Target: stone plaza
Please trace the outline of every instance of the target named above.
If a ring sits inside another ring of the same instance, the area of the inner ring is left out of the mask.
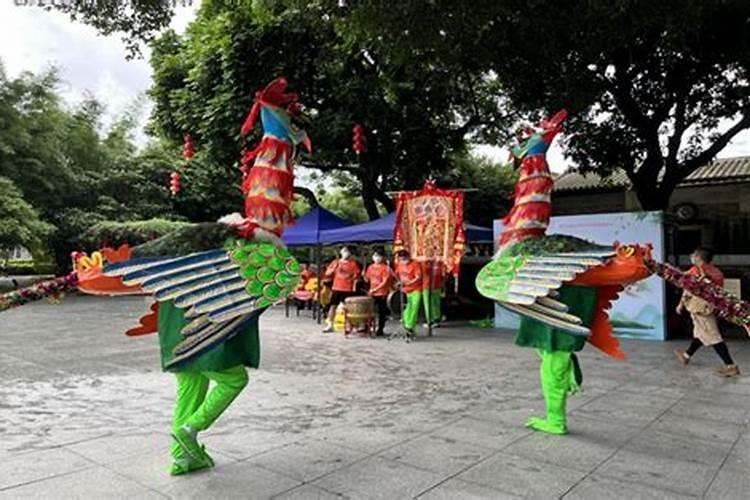
[[[253,498],[303,499],[368,498],[393,499],[535,498],[598,499],[746,498],[750,489],[750,433],[750,376],[724,380],[714,373],[719,361],[711,349],[701,350],[688,368],[678,364],[670,352],[684,342],[622,341],[629,360],[622,362],[609,359],[589,345],[580,355],[585,391],[569,398],[568,436],[539,435],[524,428],[526,417],[543,412],[536,352],[514,346],[511,332],[449,325],[411,343],[323,334],[308,314],[286,318],[282,308],[267,311],[261,319],[262,368],[250,372],[250,384],[218,422],[200,437],[217,461],[215,469],[182,477],[169,477],[170,416],[174,399],[174,376],[160,372],[157,336],[129,338],[122,334],[148,307],[141,297],[115,299],[72,296],[59,304],[37,303],[1,314],[0,322],[0,498]],[[743,340],[728,343],[740,367],[750,369],[750,344]]]

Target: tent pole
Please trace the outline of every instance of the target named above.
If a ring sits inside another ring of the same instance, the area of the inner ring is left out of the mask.
[[[317,323],[321,324],[322,315],[323,311],[321,304],[322,277],[321,268],[321,245],[319,242],[316,247],[316,261],[318,284],[316,294],[317,292],[317,299],[316,303],[317,313]]]
[[[433,335],[432,316],[433,315],[431,297],[432,299],[433,273],[433,260],[428,260],[429,267],[428,278],[428,288],[426,298],[426,306],[425,310],[427,314],[428,333],[428,337],[431,337]],[[423,296],[424,299],[424,293]]]

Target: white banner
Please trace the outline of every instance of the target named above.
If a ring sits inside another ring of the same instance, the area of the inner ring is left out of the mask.
[[[624,212],[616,213],[553,217],[547,234],[564,234],[578,237],[603,245],[613,244],[616,240],[622,244],[653,244],[653,258],[664,261],[664,237],[662,212]],[[662,340],[666,339],[665,282],[655,275],[632,285],[623,291],[610,312],[610,317],[617,335],[624,338]],[[520,320],[517,315],[496,305],[495,314],[495,327],[507,329],[518,329]],[[503,229],[502,222],[497,219],[494,223],[494,236],[496,243]]]

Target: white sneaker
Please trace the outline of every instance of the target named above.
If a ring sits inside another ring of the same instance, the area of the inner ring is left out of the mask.
[[[333,332],[333,327],[331,326],[326,326],[322,331],[322,333],[329,333]]]

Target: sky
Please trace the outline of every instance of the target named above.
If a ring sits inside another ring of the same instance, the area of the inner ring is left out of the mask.
[[[10,78],[16,77],[23,71],[40,72],[52,66],[58,67],[62,78],[61,93],[67,102],[74,105],[88,95],[92,95],[105,105],[106,113],[103,122],[105,127],[116,117],[128,110],[139,109],[140,124],[145,125],[151,106],[145,92],[150,85],[151,69],[147,61],[147,50],[143,59],[126,60],[126,51],[119,35],[101,36],[92,27],[70,21],[68,17],[58,12],[48,12],[38,7],[34,0],[0,0],[0,57]],[[718,157],[750,155],[750,129],[738,134]],[[176,7],[172,27],[180,33],[195,15],[198,2],[192,7]],[[558,141],[549,149],[548,158],[552,171],[563,172],[572,163],[563,157]],[[476,153],[502,161],[507,159],[507,150],[496,146],[482,145],[474,148]],[[142,144],[148,139],[141,129],[135,139]],[[19,6],[15,3],[25,3],[29,6]]]

